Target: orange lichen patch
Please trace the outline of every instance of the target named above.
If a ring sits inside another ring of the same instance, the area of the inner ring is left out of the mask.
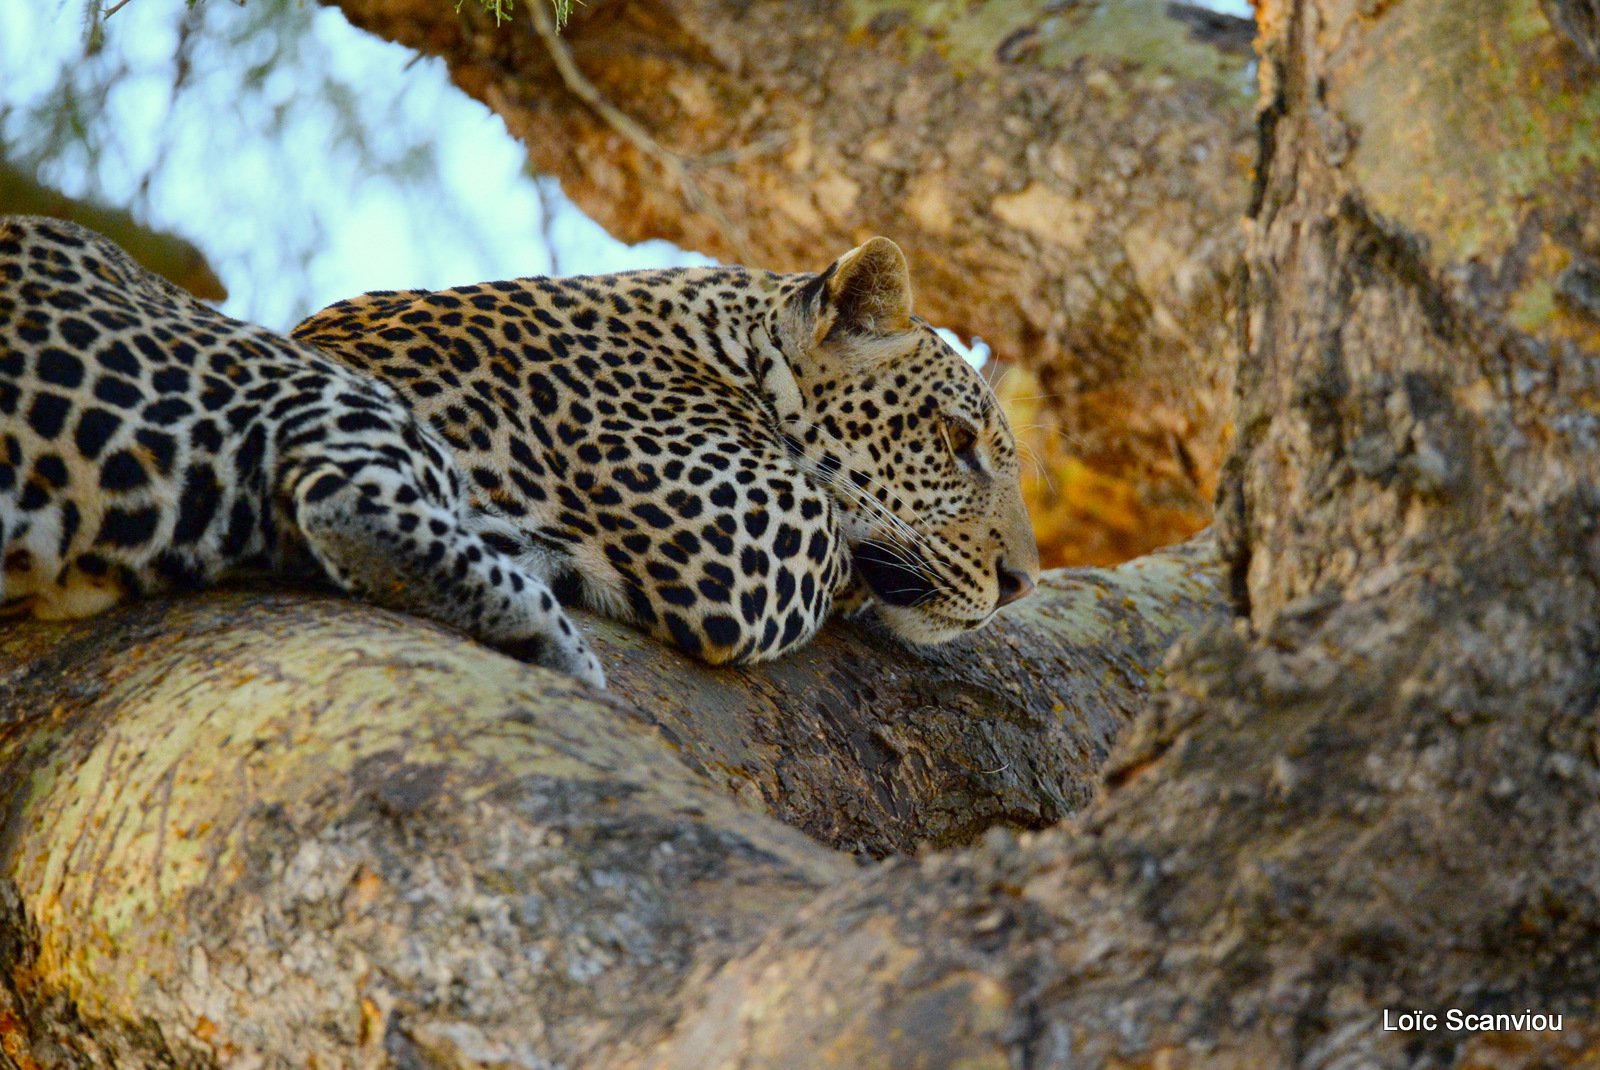
[[[1001,377],[995,389],[1016,434],[1023,457],[1023,493],[1033,524],[1044,568],[1113,565],[1179,541],[1207,526],[1211,518],[1209,502],[1215,486],[1198,487],[1173,501],[1159,501],[1152,481],[1137,482],[1123,475],[1104,472],[1084,459],[1053,416],[1049,398],[1044,397],[1037,377],[1019,368]],[[1185,466],[1177,455],[1170,464],[1175,480]]]
[[[40,1065],[32,1056],[25,1028],[20,1020],[8,1010],[0,1009],[0,1051],[20,1070],[41,1070]]]
[[[377,901],[384,888],[384,882],[379,875],[362,865],[352,879],[346,899],[347,908],[353,913],[363,913]]]
[[[360,1029],[358,1042],[361,1048],[368,1049],[380,1043],[384,1034],[385,1016],[380,1007],[371,998],[363,997],[360,1001]]]

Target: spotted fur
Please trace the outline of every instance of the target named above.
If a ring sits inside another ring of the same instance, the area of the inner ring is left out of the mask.
[[[894,631],[919,644],[942,642],[979,626],[1034,586],[1039,560],[1019,488],[1016,443],[986,381],[912,311],[906,263],[895,243],[878,237],[817,274],[779,274],[736,267],[647,271],[565,279],[530,278],[438,291],[376,292],[331,306],[296,327],[294,335],[395,386],[453,448],[469,479],[484,536],[550,582],[558,595],[644,627],[653,635],[713,664],[768,659],[807,641],[836,605],[874,607]]]
[[[461,475],[448,449],[389,388],[300,343],[231,319],[145,271],[106,239],[73,224],[40,218],[4,217],[0,227],[0,606],[50,619],[84,616],[143,592],[200,588],[237,572],[325,573],[347,591],[384,605],[436,618],[492,643],[603,686],[601,667],[543,581],[468,529]]]

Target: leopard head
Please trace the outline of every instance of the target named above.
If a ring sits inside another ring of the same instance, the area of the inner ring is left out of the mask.
[[[838,502],[855,563],[855,597],[869,596],[884,620],[898,635],[917,643],[942,643],[987,623],[998,609],[1031,593],[1039,575],[1039,555],[1020,487],[1017,442],[991,388],[980,374],[913,311],[906,259],[895,243],[879,236],[841,257],[819,275],[787,277],[777,331],[798,394],[784,407],[789,445],[813,479],[828,486]]]

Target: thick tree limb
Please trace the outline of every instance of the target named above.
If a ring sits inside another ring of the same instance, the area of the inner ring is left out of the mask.
[[[590,621],[615,689],[602,697],[420,622],[327,596],[232,592],[136,604],[73,625],[13,622],[0,632],[0,1043],[14,1066],[294,1065],[361,1066],[599,1065],[645,1052],[666,1035],[686,992],[825,887],[855,875],[853,862],[728,799],[770,811],[850,849],[883,852],[928,839],[959,843],[992,823],[1045,824],[1084,800],[1110,739],[1140,700],[1173,633],[1216,611],[1219,573],[1208,543],[1197,543],[1120,569],[1053,575],[1031,607],[967,645],[926,658],[862,627],[841,629],[790,660],[738,671],[700,669],[621,627]]]
[[[596,648],[609,667],[611,687],[661,728],[682,759],[721,788],[832,845],[872,855],[968,843],[993,826],[1032,828],[1050,824],[1087,804],[1112,743],[1143,704],[1164,652],[1175,637],[1221,609],[1223,595],[1211,541],[1203,538],[1116,568],[1047,572],[1039,591],[968,640],[937,648],[909,648],[881,629],[846,625],[827,628],[805,655],[745,669],[709,669],[622,627],[597,627]]]

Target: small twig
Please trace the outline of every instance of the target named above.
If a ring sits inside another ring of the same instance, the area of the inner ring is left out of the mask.
[[[561,258],[554,239],[554,214],[556,207],[555,199],[549,194],[544,180],[534,175],[533,184],[539,203],[541,218],[540,228],[543,240],[550,257],[550,276],[559,276],[563,274],[561,267]]]
[[[120,0],[115,5],[104,11],[100,17],[102,21],[109,18],[128,4],[132,0]]]
[[[567,89],[582,101],[622,137],[658,164],[679,189],[690,209],[711,219],[741,262],[750,260],[750,249],[746,235],[703,190],[691,173],[698,168],[717,165],[768,152],[789,140],[790,135],[782,133],[764,138],[749,146],[711,154],[698,160],[684,157],[664,147],[641,124],[611,103],[579,69],[568,44],[560,35],[550,13],[543,4],[533,3],[533,21]]]
[[[691,159],[685,159],[685,165],[694,169],[720,166],[746,159],[770,154],[792,141],[794,136],[792,131],[782,130],[765,136],[747,144],[713,152]]]

